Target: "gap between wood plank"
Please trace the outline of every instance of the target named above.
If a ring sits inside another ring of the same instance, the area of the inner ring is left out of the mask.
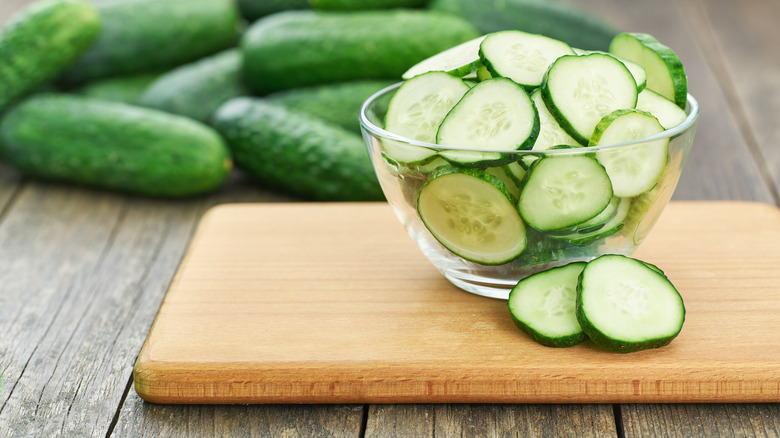
[[[679,4],[686,16],[691,17],[699,17],[699,20],[690,20],[691,26],[698,27],[697,31],[692,33],[697,37],[697,43],[700,47],[706,61],[710,66],[724,93],[726,100],[730,107],[731,111],[737,122],[738,128],[760,172],[761,177],[768,189],[775,205],[780,206],[780,194],[772,177],[771,171],[767,165],[767,160],[760,148],[758,142],[751,129],[745,108],[737,97],[737,91],[723,59],[723,51],[719,49],[714,29],[707,13],[707,9],[701,0],[690,0]],[[702,38],[701,35],[708,35],[710,38]]]
[[[116,410],[113,416],[105,435],[106,438],[110,438],[113,434],[114,429],[118,423],[122,410],[128,396],[130,390],[133,384],[133,375],[131,370],[127,383],[121,398],[120,399]]]
[[[625,438],[625,432],[623,424],[622,413],[622,409],[620,404],[613,404],[613,413],[617,438]]]

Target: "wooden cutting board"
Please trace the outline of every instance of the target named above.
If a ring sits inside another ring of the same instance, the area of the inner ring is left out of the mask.
[[[780,210],[770,205],[744,202],[679,202],[670,204],[657,225],[635,256],[663,268],[683,295],[688,315],[681,334],[668,347],[627,354],[607,353],[590,342],[559,350],[538,345],[514,327],[504,301],[464,293],[447,282],[419,251],[386,204],[240,204],[216,206],[203,219],[163,303],[136,364],[134,374],[136,392],[147,401],[161,403],[381,403],[442,402],[780,402]]]

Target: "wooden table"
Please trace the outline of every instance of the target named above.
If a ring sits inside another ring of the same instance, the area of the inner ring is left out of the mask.
[[[780,436],[780,404],[701,404],[561,405],[497,404],[170,406],[144,403],[132,388],[132,367],[168,286],[202,213],[212,205],[229,202],[284,202],[296,200],[266,190],[237,174],[221,192],[208,197],[182,201],[153,200],[29,180],[0,164],[0,372],[4,378],[0,396],[0,436],[146,436],[150,437],[247,436],[642,436]],[[780,205],[780,87],[780,56],[776,50],[780,42],[780,2],[773,0],[655,0],[568,0],[601,15],[619,28],[650,32],[677,51],[687,68],[691,93],[700,101],[702,112],[697,139],[674,199],[723,200],[751,200]],[[30,0],[1,0],[1,23]]]

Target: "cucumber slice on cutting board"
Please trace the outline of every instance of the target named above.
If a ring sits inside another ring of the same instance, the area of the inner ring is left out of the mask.
[[[459,169],[451,166],[447,166],[436,171],[421,189],[418,198],[417,209],[421,219],[429,231],[442,245],[457,255],[467,260],[486,265],[496,265],[508,262],[520,255],[526,246],[525,226],[505,186],[498,178],[478,169]]]
[[[583,330],[593,342],[607,350],[624,353],[659,347],[669,344],[681,331],[685,317],[685,309],[682,298],[677,290],[665,276],[641,261],[620,255],[603,255],[589,262],[580,275],[577,298],[576,311],[577,318]]]
[[[540,344],[551,347],[569,347],[580,343],[588,339],[577,320],[576,310],[577,286],[579,275],[586,266],[586,262],[575,262],[534,274],[519,281],[509,294],[507,304],[509,311],[516,326]]]
[[[570,55],[559,57],[548,70],[541,87],[543,99],[551,113],[566,132],[583,145],[587,145],[595,127],[603,117],[616,110],[635,107],[638,93],[635,80],[624,64],[612,56],[606,54],[594,53],[580,56]]]
[[[681,108],[685,108],[687,97],[687,77],[682,63],[674,51],[661,43],[654,37],[645,33],[621,33],[614,37],[609,48],[609,52],[637,63],[647,71],[647,88],[657,92],[668,99],[674,102]]]

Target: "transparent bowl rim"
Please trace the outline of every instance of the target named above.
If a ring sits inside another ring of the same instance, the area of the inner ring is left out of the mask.
[[[398,82],[374,93],[361,106],[359,116],[361,127],[367,132],[376,137],[400,142],[415,146],[438,150],[458,150],[484,152],[493,152],[519,154],[560,155],[586,153],[590,153],[601,150],[617,148],[649,142],[665,138],[673,138],[691,129],[695,124],[699,116],[700,110],[698,102],[691,94],[687,94],[688,114],[685,120],[676,126],[652,136],[629,141],[605,145],[591,146],[584,148],[579,147],[568,149],[528,150],[522,149],[510,150],[475,149],[446,146],[414,140],[387,131],[368,120],[367,112],[369,107],[378,99],[400,87],[404,82]]]

